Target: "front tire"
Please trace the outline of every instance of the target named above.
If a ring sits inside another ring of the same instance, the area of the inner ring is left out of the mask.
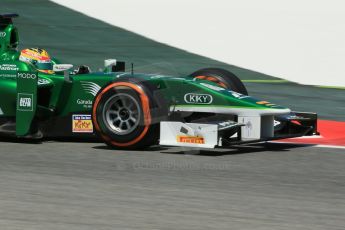
[[[148,147],[157,143],[159,136],[159,125],[155,100],[143,83],[124,80],[122,81],[112,83],[100,90],[100,91],[95,98],[92,111],[92,119],[96,132],[109,146],[120,149],[135,149]]]

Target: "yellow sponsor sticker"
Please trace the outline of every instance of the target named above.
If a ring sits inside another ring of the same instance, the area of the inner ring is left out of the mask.
[[[177,142],[182,143],[199,144],[205,144],[205,139],[203,137],[199,136],[182,136],[178,135],[177,138]]]
[[[93,126],[91,118],[91,115],[72,115],[72,132],[75,133],[93,133]]]

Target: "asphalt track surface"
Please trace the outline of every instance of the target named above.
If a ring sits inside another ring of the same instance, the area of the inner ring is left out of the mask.
[[[227,151],[222,150],[202,151],[195,155],[186,154],[185,149],[175,148],[153,148],[147,151],[119,152],[107,148],[101,143],[47,142],[43,144],[21,144],[2,142],[1,146],[0,163],[0,230],[13,229],[37,230],[56,229],[189,229],[314,229],[345,229],[345,202],[344,198],[345,184],[345,154],[343,150],[274,144],[235,148]]]
[[[107,148],[103,143],[81,143],[50,141],[35,144],[0,141],[0,230],[101,229],[272,229],[345,229],[345,149],[340,149],[281,144],[262,144],[235,148],[228,150],[216,150],[191,152],[187,149],[158,147],[140,151],[118,151]],[[233,71],[243,79],[274,79],[272,77],[198,56],[154,42],[119,28],[110,26],[44,0],[27,1],[21,0],[0,0],[1,11],[21,13],[22,17],[17,20],[23,47],[41,46],[47,48],[53,55],[77,64],[88,64],[93,67],[102,65],[102,59],[117,56],[124,60],[137,63],[136,68],[142,71],[170,74],[187,74],[199,68],[211,66],[222,67]],[[344,90],[326,89],[302,86],[291,83],[268,84],[246,83],[250,94],[297,110],[318,112],[322,119],[345,121]]]

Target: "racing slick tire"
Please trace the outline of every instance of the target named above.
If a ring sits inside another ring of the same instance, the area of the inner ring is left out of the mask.
[[[94,100],[92,111],[92,120],[96,132],[102,139],[106,143],[110,146],[119,149],[135,149],[148,147],[157,143],[159,136],[159,122],[167,115],[167,111],[163,107],[164,103],[158,100],[162,97],[157,97],[152,90],[152,86],[145,82],[135,79],[124,79],[119,81],[108,84],[99,91]]]
[[[193,77],[193,79],[197,79],[210,81],[213,82],[222,87],[242,94],[247,95],[248,95],[247,89],[246,88],[240,79],[234,74],[229,71],[223,69],[215,68],[204,68],[206,69],[201,69],[191,74],[190,77]]]

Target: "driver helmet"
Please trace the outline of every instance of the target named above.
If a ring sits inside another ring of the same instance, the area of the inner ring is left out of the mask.
[[[30,49],[26,49],[22,50],[19,59],[21,61],[32,64],[38,69],[38,71],[50,74],[54,73],[53,70],[53,64],[51,59],[47,51],[43,49],[37,48],[28,48]]]

